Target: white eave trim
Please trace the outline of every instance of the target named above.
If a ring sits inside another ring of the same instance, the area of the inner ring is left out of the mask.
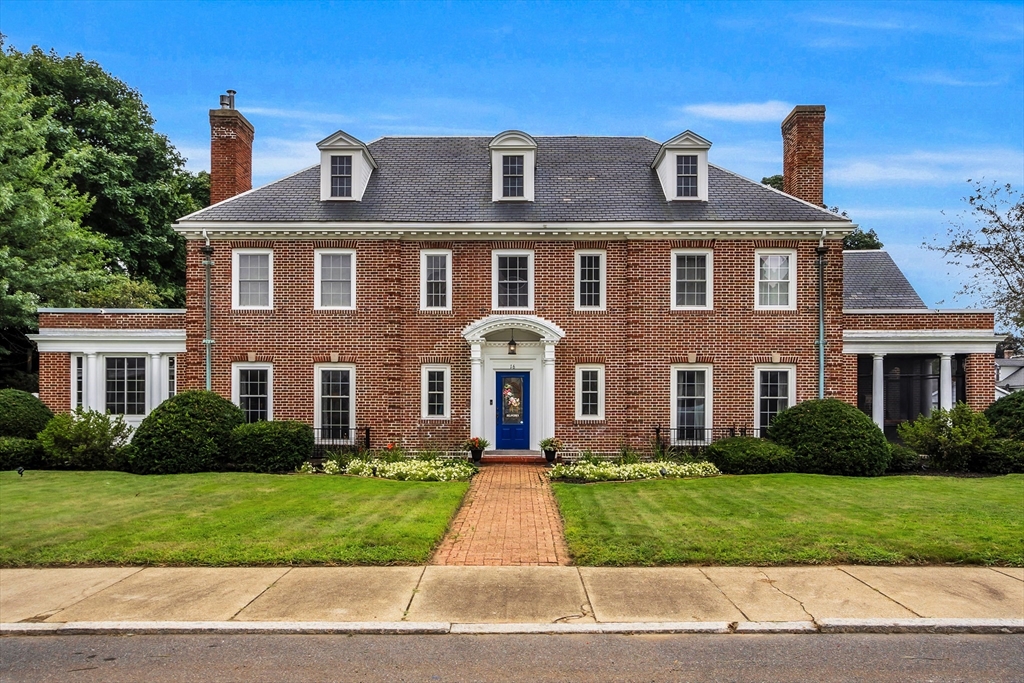
[[[991,329],[963,329],[959,330],[845,330],[843,334],[843,354],[970,354],[974,353],[985,354],[994,353],[996,344],[1004,340],[1005,335],[998,335]]]
[[[185,353],[186,333],[185,329],[73,329],[41,328],[38,334],[26,335],[35,342],[40,352],[91,353]]]

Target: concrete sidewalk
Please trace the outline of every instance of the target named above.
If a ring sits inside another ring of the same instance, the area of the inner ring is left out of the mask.
[[[361,632],[626,632],[649,631],[784,632],[856,630],[912,630],[915,623],[924,630],[988,625],[987,630],[1024,632],[1024,568],[942,567],[682,567],[646,568],[413,566],[409,567],[267,568],[108,568],[0,569],[0,617],[4,633],[47,632],[90,624],[102,632],[104,624],[139,632],[146,622],[163,624],[163,631],[188,623],[192,629],[249,632],[278,624],[322,624],[321,632],[345,632],[344,624],[360,624]]]

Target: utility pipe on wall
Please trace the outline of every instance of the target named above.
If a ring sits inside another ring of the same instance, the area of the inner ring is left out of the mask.
[[[202,261],[205,272],[205,290],[204,295],[205,317],[205,336],[203,343],[205,350],[205,387],[207,391],[212,391],[212,346],[214,342],[212,335],[212,312],[211,289],[211,269],[213,265],[212,256],[214,251],[205,228],[201,233],[205,241],[205,245],[199,249],[204,257]]]
[[[824,245],[826,230],[823,228],[817,249],[818,283],[818,315],[819,321],[818,344],[818,367],[819,371],[818,388],[818,399],[825,399],[825,325],[824,321],[825,301],[824,281],[825,255],[828,249]]]

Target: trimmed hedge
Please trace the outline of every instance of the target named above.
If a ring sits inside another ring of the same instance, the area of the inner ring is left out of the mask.
[[[993,439],[984,450],[972,463],[972,470],[998,474],[1024,473],[1024,441],[1016,439]]]
[[[836,399],[818,399],[805,401],[779,413],[767,430],[767,438],[792,449],[799,472],[852,476],[879,476],[887,470],[891,455],[889,445],[882,432],[871,418],[857,408]]]
[[[244,416],[240,408],[213,392],[194,390],[181,393],[163,402],[144,419],[136,431],[129,449],[129,463],[131,471],[141,474],[193,473],[221,469],[232,451],[232,430],[244,422]]]
[[[984,412],[990,424],[994,428],[997,438],[1014,439],[1024,442],[1024,391],[1017,391],[998,400],[991,404]]]
[[[233,444],[232,462],[239,470],[266,473],[294,471],[312,456],[314,444],[314,429],[303,422],[293,421],[262,421],[236,426],[232,432]]]
[[[919,416],[916,420],[899,425],[897,430],[900,438],[912,449],[929,456],[929,466],[939,470],[954,471],[965,471],[976,468],[975,463],[982,455],[992,440],[994,432],[985,415],[971,409],[966,403],[958,402],[951,410],[937,409],[928,416]]]
[[[0,437],[0,471],[14,470],[20,467],[31,469],[37,468],[41,462],[42,454],[42,447],[36,439],[26,439],[19,437]]]
[[[705,457],[724,474],[762,474],[792,472],[796,471],[796,459],[793,452],[790,448],[765,439],[737,436],[712,443],[705,451]]]
[[[38,398],[27,392],[14,389],[2,389],[0,393],[0,437],[17,437],[25,439],[35,439],[39,433],[53,417],[52,411]]]
[[[99,470],[103,469],[120,470],[126,465],[122,457],[123,450],[129,441],[131,430],[122,417],[79,407],[70,414],[59,414],[53,418],[39,435],[38,440],[43,448],[43,464],[49,467],[88,470]]]
[[[919,454],[912,449],[904,445],[898,444],[891,444],[891,457],[889,465],[887,469],[887,473],[903,473],[923,470],[925,465],[925,459]]]

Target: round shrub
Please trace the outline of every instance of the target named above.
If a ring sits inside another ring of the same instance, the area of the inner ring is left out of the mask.
[[[1024,391],[1017,391],[997,400],[986,409],[984,413],[990,424],[994,429],[997,437],[1007,439],[1015,439],[1019,441],[1024,441]]]
[[[312,456],[314,443],[314,433],[312,427],[302,422],[294,421],[263,421],[236,426],[233,432],[233,447],[232,462],[239,470],[255,472],[286,472],[293,471]]]
[[[728,474],[760,474],[790,472],[796,471],[796,462],[792,449],[765,439],[750,437],[731,437],[711,444],[705,451],[705,457],[722,472]]]
[[[35,439],[39,433],[53,417],[52,411],[38,398],[27,392],[14,389],[2,389],[0,393],[0,436],[17,437],[25,439]]]
[[[766,432],[769,439],[793,449],[798,472],[853,476],[878,476],[885,472],[890,460],[890,447],[882,432],[871,418],[855,407],[835,399],[804,401],[778,414]]]
[[[115,416],[93,410],[88,410],[78,407],[73,413],[56,415],[40,433],[38,439],[43,448],[43,464],[49,467],[88,470],[107,469],[123,469],[124,464],[120,456],[129,439],[131,430],[120,415]]]
[[[37,468],[41,462],[42,448],[37,440],[17,437],[0,437],[0,471],[16,470],[19,466],[28,469]]]
[[[240,408],[213,392],[194,390],[181,393],[163,402],[144,419],[136,431],[130,447],[129,465],[133,472],[144,474],[192,473],[219,469],[228,458],[232,448],[232,430],[245,420]]]
[[[889,465],[887,469],[887,473],[902,473],[920,471],[924,468],[924,458],[912,449],[902,444],[891,444],[891,456]]]

